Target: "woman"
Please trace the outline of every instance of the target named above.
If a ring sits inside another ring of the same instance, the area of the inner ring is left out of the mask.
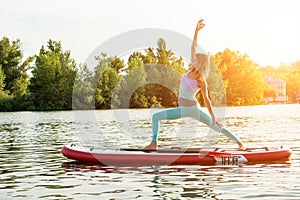
[[[159,127],[159,121],[161,120],[168,119],[166,120],[176,119],[184,117],[191,117],[200,121],[204,123],[211,128],[219,132],[221,132],[228,137],[238,144],[240,150],[244,149],[243,143],[220,123],[216,120],[208,94],[207,83],[203,77],[207,71],[209,63],[209,59],[208,55],[204,54],[196,53],[197,42],[197,38],[198,32],[204,27],[203,18],[198,23],[195,32],[192,46],[191,53],[192,68],[182,77],[179,92],[179,100],[178,98],[179,107],[175,108],[168,109],[154,114],[152,118],[152,132],[153,134],[151,143],[144,149],[151,150],[157,150],[157,143]],[[205,113],[201,110],[199,105],[196,100],[195,96],[199,90],[201,90],[204,102],[210,114],[210,116]]]

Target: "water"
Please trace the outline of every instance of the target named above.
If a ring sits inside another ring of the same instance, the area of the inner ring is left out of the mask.
[[[155,110],[123,110],[51,112],[24,112],[0,113],[0,199],[144,199],[286,199],[300,199],[300,105],[293,105],[276,105],[226,108],[226,115],[223,123],[238,136],[250,147],[283,145],[288,146],[293,150],[291,161],[279,163],[227,166],[220,165],[208,166],[189,165],[185,166],[107,166],[80,164],[67,159],[61,155],[60,150],[64,144],[70,143],[108,147],[142,147],[150,143],[151,133],[151,124],[150,117]],[[166,121],[162,123],[159,143],[161,147],[181,146],[182,147],[207,145],[210,133],[206,127],[191,120],[185,118],[184,120]],[[221,135],[216,142],[217,146],[236,147],[231,141]]]

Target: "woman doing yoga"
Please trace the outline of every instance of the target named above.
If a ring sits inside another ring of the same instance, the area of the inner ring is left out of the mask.
[[[244,144],[232,133],[220,123],[216,120],[208,94],[208,90],[206,81],[203,77],[206,72],[207,72],[209,63],[209,58],[207,54],[196,53],[197,42],[198,32],[204,27],[203,18],[197,24],[192,45],[191,52],[191,63],[192,67],[187,73],[183,75],[180,85],[178,102],[179,106],[175,108],[166,109],[157,113],[152,116],[152,134],[153,134],[151,143],[144,149],[151,150],[157,150],[157,143],[159,128],[159,124],[160,120],[167,120],[178,119],[184,117],[190,117],[202,122],[214,130],[222,133],[231,139],[238,144],[240,150],[244,150]],[[210,116],[201,110],[200,105],[199,105],[195,96],[199,90],[201,90],[204,102],[209,112]]]

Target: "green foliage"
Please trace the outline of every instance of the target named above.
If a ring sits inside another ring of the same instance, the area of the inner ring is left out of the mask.
[[[0,98],[0,111],[4,112],[9,111],[29,111],[34,110],[34,108],[31,101],[29,100],[27,95],[23,95],[25,96],[18,96],[14,97],[10,96],[4,98]]]
[[[165,41],[161,38],[158,41],[158,48],[146,48],[145,53],[139,52],[134,52],[128,57],[127,68],[122,69],[123,74],[119,78],[118,84],[114,90],[115,98],[121,101],[119,107],[124,108],[144,108],[156,106],[172,107],[177,105],[177,97],[181,76],[186,70],[184,67],[184,63],[182,58],[177,58],[171,50],[167,50]],[[113,107],[117,107],[117,105]]]
[[[227,104],[232,105],[253,105],[262,103],[264,87],[263,78],[262,74],[257,70],[258,66],[251,60],[250,60],[246,54],[242,55],[238,52],[234,52],[229,50],[228,48],[223,51],[216,54],[213,58],[214,63],[218,66],[218,68],[222,75],[226,92],[226,96]]]
[[[95,105],[97,109],[106,109],[118,107],[121,104],[118,96],[114,94],[118,92],[118,87],[117,83],[119,82],[120,78],[120,70],[125,66],[123,62],[120,58],[116,57],[113,57],[107,58],[105,54],[102,54],[102,55],[96,58],[99,62],[95,69],[95,75],[94,82],[96,87],[95,100]]]
[[[217,67],[211,59],[209,70],[210,69],[209,75],[207,79],[208,89],[210,98],[213,106],[225,106],[226,102],[226,97],[225,90],[221,74],[220,73],[217,68]],[[202,99],[201,100],[202,102]]]
[[[143,65],[140,65],[139,61],[134,63],[129,63],[130,69],[126,70],[126,73],[123,78],[120,82],[120,91],[118,95],[120,99],[121,103],[120,107],[124,108],[133,107],[143,108],[144,107],[148,107],[148,104],[147,99],[145,96],[145,90],[146,78],[147,76]],[[135,61],[135,59],[132,60]]]
[[[0,64],[0,99],[7,98],[8,96],[8,91],[7,93],[4,89],[5,83],[4,84],[5,76],[5,75],[2,69],[2,67]]]
[[[33,58],[31,57],[27,58],[24,62],[22,62],[23,56],[21,49],[21,45],[20,40],[16,40],[11,42],[7,37],[3,37],[0,41],[0,65],[5,75],[4,80],[2,77],[2,86],[4,91],[6,91],[9,95],[16,96],[21,96],[26,94],[27,87],[29,83],[28,80],[27,70],[29,69],[29,65]]]
[[[76,65],[74,60],[70,58],[70,52],[68,51],[63,52],[60,42],[49,40],[46,50],[43,45],[39,53],[36,57],[35,66],[32,72],[33,76],[30,80],[30,84],[29,89],[31,94],[31,98],[33,102],[35,109],[40,110],[51,110],[72,109],[72,91],[76,75],[77,75]]]
[[[37,110],[88,109],[131,108],[168,107],[177,106],[177,99],[180,81],[182,76],[186,71],[182,57],[177,57],[172,50],[167,49],[165,40],[160,37],[157,43],[157,48],[149,47],[143,52],[134,52],[129,55],[126,65],[118,56],[109,57],[104,53],[94,58],[99,62],[94,70],[90,71],[85,64],[77,65],[70,55],[70,51],[63,51],[62,47],[60,42],[49,40],[46,47],[42,46],[38,55],[23,59],[20,40],[12,41],[5,37],[0,42],[0,111]],[[280,78],[287,82],[287,95],[291,98],[295,98],[296,94],[300,94],[300,60],[288,65],[283,65],[277,68],[270,66],[263,68],[257,66],[246,54],[242,54],[226,49],[223,51],[211,56],[210,72],[207,80],[210,97],[214,106],[235,105],[248,105],[261,104],[263,96],[275,98],[277,93],[268,87],[263,81],[263,76],[267,75]],[[201,92],[196,96],[202,104]],[[30,81],[27,72],[32,69]],[[34,66],[29,66],[35,58]]]
[[[0,41],[0,111],[5,111],[26,110],[30,108],[30,102],[27,98],[28,96],[27,92],[27,88],[29,83],[29,78],[27,72],[30,68],[30,64],[34,57],[29,57],[22,63],[23,55],[21,49],[21,45],[20,40],[16,40],[11,42],[7,37],[3,37]]]
[[[183,73],[179,72],[173,67],[160,64],[155,64],[157,65],[152,64],[154,65],[145,65],[145,69],[147,74],[147,81],[148,85],[145,89],[145,95],[146,93],[148,99],[152,101],[154,100],[155,104],[151,103],[150,102],[149,107],[160,105],[166,107],[172,107],[177,106],[178,102],[177,99],[179,88],[181,78]],[[151,98],[154,97],[156,98]]]
[[[148,101],[148,107],[157,106],[172,107],[177,106],[177,99],[180,81],[182,76],[186,71],[182,57],[176,57],[173,51],[166,48],[166,43],[161,37],[158,41],[158,48],[149,48],[145,50],[145,54],[139,55],[142,59],[144,66],[146,74],[146,80],[147,84],[144,88],[144,95]]]
[[[76,77],[73,89],[72,104],[72,109],[81,109],[79,110],[91,109],[95,108],[95,99],[94,101],[95,88],[93,82],[94,77],[93,72],[89,71],[89,70],[86,65],[79,65],[78,69],[78,73]]]

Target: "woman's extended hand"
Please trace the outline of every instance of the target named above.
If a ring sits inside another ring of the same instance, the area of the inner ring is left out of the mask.
[[[216,121],[216,123],[221,129],[223,126],[223,124],[219,123],[221,122]]]
[[[216,125],[220,127],[221,128],[224,126],[218,121],[216,119],[213,115],[212,117],[213,125],[216,126]]]
[[[204,19],[200,19],[197,24],[196,31],[198,31],[202,29],[205,25],[204,22],[203,24]]]

